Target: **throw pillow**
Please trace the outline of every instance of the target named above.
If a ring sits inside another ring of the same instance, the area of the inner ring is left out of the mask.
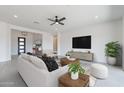
[[[47,67],[49,72],[53,71],[57,69],[58,69],[58,65],[54,59],[54,58],[43,56],[42,59],[45,63]]]
[[[33,64],[37,67],[41,69],[43,69],[47,70],[47,68],[43,61],[42,60],[42,59],[37,58],[39,57],[34,56],[30,56],[30,59],[32,63]]]

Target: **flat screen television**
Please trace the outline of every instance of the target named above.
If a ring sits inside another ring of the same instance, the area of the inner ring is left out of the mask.
[[[73,37],[72,40],[72,48],[85,49],[91,49],[91,36],[83,36],[81,37]]]

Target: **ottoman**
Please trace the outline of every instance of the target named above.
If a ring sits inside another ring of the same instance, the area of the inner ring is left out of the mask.
[[[90,70],[91,75],[97,78],[102,79],[106,79],[108,76],[108,68],[105,66],[101,64],[92,64]]]

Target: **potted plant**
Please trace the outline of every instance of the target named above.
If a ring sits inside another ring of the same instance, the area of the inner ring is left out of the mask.
[[[106,44],[105,53],[107,57],[107,60],[108,64],[113,65],[117,64],[116,63],[116,58],[119,53],[120,46],[118,42],[118,41],[114,42],[110,42]]]
[[[80,63],[73,63],[68,65],[69,67],[69,69],[68,70],[71,75],[71,77],[73,80],[77,80],[78,79],[80,74],[84,74],[85,70],[81,67]]]

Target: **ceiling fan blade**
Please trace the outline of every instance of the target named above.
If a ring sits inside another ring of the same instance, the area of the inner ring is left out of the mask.
[[[48,18],[48,20],[55,22],[55,20]]]
[[[59,22],[59,24],[64,25],[64,23]]]
[[[55,22],[49,25],[53,25],[57,22]]]
[[[64,16],[63,18],[59,19],[59,21],[62,21],[66,19]]]

